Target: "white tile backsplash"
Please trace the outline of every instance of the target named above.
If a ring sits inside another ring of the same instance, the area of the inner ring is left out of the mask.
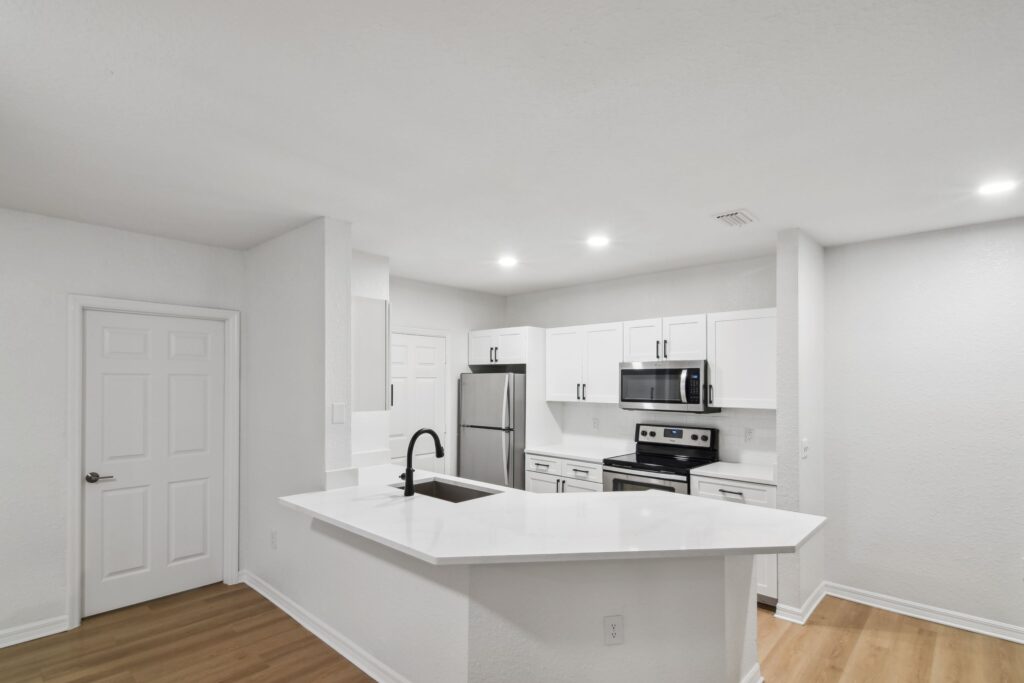
[[[775,464],[776,440],[776,414],[774,410],[725,409],[720,413],[698,414],[623,410],[616,405],[603,404],[565,403],[562,415],[562,430],[567,435],[593,436],[633,440],[634,428],[638,422],[695,427],[713,427],[719,429],[719,456],[721,460],[732,462],[748,462],[754,464]]]

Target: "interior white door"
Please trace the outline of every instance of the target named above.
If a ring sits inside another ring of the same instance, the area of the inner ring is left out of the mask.
[[[548,329],[546,333],[546,401],[575,401],[581,399],[583,355],[584,348],[581,328],[577,327]]]
[[[83,481],[84,529],[84,616],[95,614],[222,580],[225,365],[224,322],[139,314],[88,311],[85,315],[84,380],[84,471],[102,477],[96,482]]]
[[[585,391],[584,401],[594,403],[619,403],[619,364],[621,360],[623,335],[621,322],[584,326],[583,332],[585,343],[585,364],[583,378]]]
[[[663,358],[662,346],[664,341],[662,333],[662,318],[640,320],[623,322],[623,361],[632,362],[658,360]]]
[[[696,315],[678,316],[663,319],[662,323],[663,337],[663,357],[672,360],[704,360],[707,356],[707,317],[704,313]]]
[[[446,450],[446,458],[436,459],[433,441],[426,435],[417,441],[414,452],[414,470],[444,472],[448,461],[454,456],[446,441],[445,417],[446,379],[446,344],[445,337],[392,333],[392,380],[394,387],[394,402],[390,417],[390,442],[392,459],[404,465],[409,440],[415,431],[424,427],[434,429],[439,435]]]

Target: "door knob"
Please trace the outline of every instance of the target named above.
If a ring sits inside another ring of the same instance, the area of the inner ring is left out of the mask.
[[[89,483],[95,483],[101,480],[115,479],[113,475],[104,475],[102,476],[95,472],[89,472],[85,477],[85,481]]]

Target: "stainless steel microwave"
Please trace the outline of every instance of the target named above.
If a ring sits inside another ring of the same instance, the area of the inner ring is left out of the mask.
[[[624,409],[705,413],[720,412],[720,408],[713,407],[713,388],[708,382],[708,364],[706,360],[691,361],[657,361],[620,363],[620,407]]]

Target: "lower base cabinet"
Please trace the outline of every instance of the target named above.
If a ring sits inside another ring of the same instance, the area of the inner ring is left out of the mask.
[[[588,462],[538,455],[527,452],[526,459],[525,490],[540,493],[560,493],[601,492],[603,488],[602,466],[598,463]]]
[[[772,507],[776,507],[776,487],[771,485],[713,478],[693,474],[690,481],[691,495],[693,495],[744,504]],[[755,581],[759,600],[773,604],[778,600],[777,555],[773,554],[755,555]]]

